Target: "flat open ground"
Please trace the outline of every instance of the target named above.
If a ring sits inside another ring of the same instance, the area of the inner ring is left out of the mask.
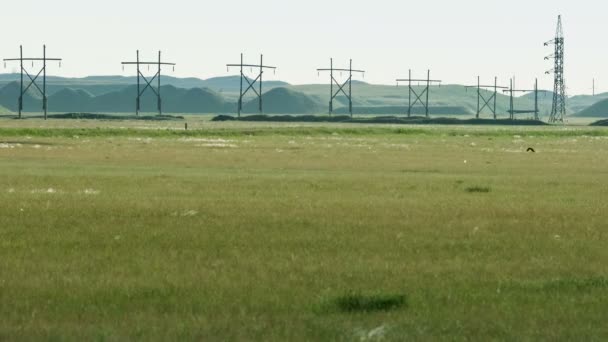
[[[594,128],[438,127],[266,124],[193,122],[187,133],[180,122],[21,121],[2,119],[0,123],[0,340],[275,340],[607,340],[608,328],[608,130]],[[532,146],[537,153],[525,153]]]

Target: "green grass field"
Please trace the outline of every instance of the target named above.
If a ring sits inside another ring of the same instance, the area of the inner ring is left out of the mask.
[[[263,124],[194,122],[186,133],[182,123],[4,120],[0,122],[0,340],[142,340],[259,341],[548,340],[608,340],[608,201],[608,130],[587,128],[447,127]],[[525,153],[532,146],[537,153]]]

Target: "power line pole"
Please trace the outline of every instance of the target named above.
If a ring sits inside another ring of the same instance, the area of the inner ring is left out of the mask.
[[[415,105],[419,103],[425,110],[425,114],[428,119],[430,114],[429,107],[429,103],[430,89],[433,84],[437,84],[441,87],[441,80],[430,80],[430,70],[427,71],[427,79],[412,79],[412,73],[410,68],[409,73],[409,77],[406,79],[397,79],[396,81],[398,87],[400,82],[408,82],[408,117],[411,117],[412,111]],[[416,92],[411,82],[424,82],[425,85],[420,93]],[[415,99],[412,103],[412,95],[414,95]]]
[[[352,59],[350,59],[349,69],[337,69],[333,67],[333,58],[330,58],[330,67],[328,70],[327,68],[317,69],[317,73],[324,72],[330,72],[330,93],[329,112],[330,116],[333,112],[333,102],[336,97],[341,93],[346,97],[349,102],[349,112],[352,119],[353,115],[352,88],[353,73],[365,74],[365,70],[357,70],[353,69],[352,64],[353,66]],[[339,82],[334,76],[334,71],[341,72],[348,72],[348,77],[343,83]],[[339,88],[335,93],[333,89],[334,84]],[[348,94],[344,89],[348,84]]]
[[[477,85],[473,86],[465,86],[465,89],[476,88],[477,90],[477,107],[476,118],[479,119],[482,112],[486,107],[492,112],[494,120],[498,119],[497,118],[497,109],[496,111],[497,103],[497,97],[498,89],[504,90],[510,88],[498,86],[497,77],[495,77],[494,85],[483,85],[482,86],[479,75]],[[491,96],[486,98],[487,97],[482,94],[482,90],[488,88],[493,89],[493,92]]]
[[[123,70],[125,65],[136,65],[137,71],[137,86],[136,109],[136,115],[139,115],[141,108],[141,96],[149,89],[154,93],[157,99],[157,105],[158,115],[162,115],[161,79],[162,66],[167,65],[173,67],[173,72],[175,69],[175,63],[162,62],[161,51],[158,51],[158,60],[156,61],[145,62],[140,61],[139,49],[136,53],[136,61],[132,62],[122,62]],[[148,66],[153,65],[157,66],[157,71],[153,77],[148,80],[141,70],[141,65],[146,65]],[[140,78],[144,81],[146,84],[142,91]],[[153,83],[156,79],[157,83],[157,88],[154,88]]]
[[[259,108],[259,113],[262,114],[263,112],[263,100],[262,96],[263,92],[263,75],[265,70],[268,69],[272,70],[276,72],[277,67],[264,65],[263,60],[263,55],[260,55],[260,65],[244,64],[243,54],[241,52],[241,59],[240,64],[227,64],[227,68],[234,67],[240,67],[240,88],[238,104],[238,117],[240,117],[243,109],[243,98],[250,90],[253,91],[258,99]],[[251,68],[253,71],[253,68],[260,69],[256,77],[253,81],[250,81],[248,77],[244,73],[244,68]],[[248,86],[243,92],[243,81],[247,81]],[[255,83],[259,83],[259,90],[255,90]]]
[[[566,112],[566,94],[564,70],[564,37],[561,16],[558,16],[558,21],[555,39],[545,43],[545,46],[554,45],[555,49],[554,54],[545,57],[545,60],[554,59],[554,69],[547,71],[547,74],[554,73],[554,87],[553,102],[549,122],[552,123],[563,123]]]
[[[18,100],[18,117],[22,119],[23,103],[23,97],[32,86],[38,90],[42,96],[42,106],[44,113],[44,119],[47,120],[48,104],[48,98],[46,92],[46,77],[47,61],[55,61],[59,62],[59,67],[61,67],[62,58],[46,58],[46,45],[43,45],[43,58],[23,58],[23,47],[20,46],[20,58],[14,58],[4,59],[5,64],[6,66],[6,62],[19,61],[20,63],[20,94]],[[31,61],[33,67],[35,61],[42,61],[42,67],[33,78],[24,65],[24,61]],[[42,89],[36,82],[42,73]],[[24,75],[29,78],[28,84],[24,85]]]
[[[535,80],[534,89],[531,90],[527,89],[515,89],[514,79],[510,79],[510,87],[502,92],[509,93],[510,99],[509,103],[510,103],[508,112],[511,120],[516,120],[516,114],[534,114],[534,120],[539,120],[538,90],[538,79]],[[515,109],[514,98],[514,93],[529,93],[534,92],[534,109]]]

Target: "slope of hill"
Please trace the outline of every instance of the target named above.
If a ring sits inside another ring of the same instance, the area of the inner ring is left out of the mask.
[[[592,105],[592,106],[586,108],[582,110],[575,115],[578,117],[608,117],[608,99],[606,99]]]
[[[271,114],[317,114],[323,112],[323,106],[319,100],[303,93],[291,89],[279,87],[281,88],[275,88],[263,94],[262,98],[264,105],[264,112]],[[259,109],[258,105],[259,103],[257,99],[246,102],[242,111],[249,113],[257,113]]]
[[[596,94],[595,96],[587,95],[582,95],[574,96],[568,99],[567,105],[573,112],[577,114],[590,107],[604,100],[608,99],[608,93],[604,93],[600,94]]]
[[[86,91],[81,89],[63,88],[63,89],[48,97],[48,105],[53,111],[80,112],[89,111],[91,102],[93,98],[93,95]]]
[[[47,76],[47,84],[49,95],[63,88],[68,87],[76,89],[83,89],[88,91],[95,95],[99,95],[119,90],[127,86],[135,85],[138,79],[134,76],[89,76],[81,78],[66,78],[54,76]],[[240,76],[236,76],[214,77],[206,80],[192,77],[186,78],[180,78],[166,75],[162,75],[162,84],[186,89],[195,88],[209,88],[216,91],[238,92],[240,87]],[[20,74],[0,74],[0,88],[12,82],[17,82],[20,78]],[[269,80],[264,82],[264,89],[269,90],[276,87],[283,87],[289,85],[287,82]],[[245,87],[247,82],[244,82]]]
[[[12,82],[5,86],[0,89],[0,105],[11,111],[16,112],[18,111],[18,100],[20,93],[20,85],[16,82]],[[24,95],[23,100],[23,107],[24,111],[39,111],[42,107],[42,97],[38,91],[30,88]]]
[[[11,111],[4,107],[0,105],[0,115],[10,115],[15,113]]]

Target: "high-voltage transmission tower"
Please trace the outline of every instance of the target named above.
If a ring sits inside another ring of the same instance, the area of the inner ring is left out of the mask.
[[[20,58],[14,58],[4,59],[5,64],[6,66],[6,62],[16,61],[20,61],[20,94],[18,100],[18,117],[21,118],[23,109],[23,97],[33,85],[42,95],[42,106],[44,113],[44,119],[47,120],[48,100],[46,90],[46,75],[47,61],[58,61],[60,68],[62,59],[58,58],[46,58],[46,44],[43,47],[43,58],[23,58],[23,49],[20,45]],[[41,68],[34,77],[29,73],[23,63],[29,61],[32,63],[32,67],[34,66],[34,62],[39,61],[43,62]],[[36,82],[42,73],[42,89]],[[24,75],[28,77],[29,81],[25,81],[27,82],[24,89]]]
[[[432,84],[438,84],[440,87],[442,80],[430,80],[430,70],[428,70],[427,75],[427,79],[412,79],[412,73],[409,69],[409,79],[396,79],[398,87],[400,82],[408,82],[408,117],[411,117],[412,111],[415,105],[419,103],[425,110],[425,114],[428,119],[429,116],[429,103],[430,89]],[[420,93],[416,92],[412,84],[414,82],[420,82],[425,83]],[[414,95],[415,99],[412,103],[412,95]]]
[[[142,62],[139,58],[139,50],[137,50],[137,58],[135,62],[122,62],[123,70],[125,65],[136,65],[137,69],[137,86],[136,109],[136,115],[139,115],[141,108],[141,97],[149,88],[154,93],[157,99],[157,106],[158,114],[162,116],[161,80],[161,76],[162,66],[165,65],[172,66],[174,71],[176,63],[170,63],[162,62],[161,57],[161,51],[158,52],[158,61],[148,62]],[[141,71],[141,66],[144,65],[148,66],[153,65],[157,65],[157,72],[149,81]],[[145,87],[141,90],[141,80],[145,81]],[[157,88],[155,89],[153,85],[154,80],[157,80]]]
[[[263,55],[260,55],[260,65],[244,64],[243,61],[243,55],[241,52],[241,59],[240,64],[227,64],[228,72],[230,67],[240,67],[240,93],[238,103],[238,116],[239,118],[243,109],[243,99],[246,94],[251,90],[254,92],[258,99],[259,107],[259,111],[261,115],[263,112],[263,100],[262,96],[263,92],[263,76],[265,69],[270,69],[276,72],[277,67],[271,66],[265,66],[263,63]],[[244,68],[251,68],[253,71],[253,68],[259,69],[259,73],[256,78],[251,81],[244,73]],[[248,85],[247,87],[243,92],[243,81],[246,81]],[[255,84],[259,82],[259,91],[254,88]]]
[[[330,72],[330,91],[329,112],[330,116],[333,112],[333,102],[336,97],[341,93],[346,97],[349,103],[349,111],[351,118],[353,115],[352,90],[352,85],[353,73],[365,74],[365,70],[354,70],[352,67],[352,59],[350,59],[350,64],[349,69],[337,69],[333,67],[333,58],[330,58],[330,68],[318,69],[317,70],[318,73],[323,72]],[[348,78],[342,83],[337,80],[334,76],[334,72],[348,72]],[[338,91],[334,92],[334,83],[338,87]],[[348,84],[348,94],[344,89]]]
[[[564,37],[561,16],[558,16],[558,21],[555,39],[545,43],[545,46],[554,45],[555,49],[554,53],[552,55],[545,57],[545,60],[554,59],[554,69],[547,71],[547,74],[554,73],[554,88],[552,108],[549,120],[550,123],[563,123],[566,112],[566,92],[564,72]]]
[[[492,112],[494,120],[498,119],[497,118],[497,112],[496,108],[497,104],[497,97],[498,89],[504,90],[510,88],[499,86],[497,84],[497,77],[495,77],[494,85],[482,85],[480,81],[480,77],[478,75],[478,81],[477,85],[471,86],[465,86],[465,89],[476,88],[477,90],[477,107],[476,118],[479,119],[482,112],[486,107]],[[482,90],[490,88],[494,90],[489,97],[483,96]]]

